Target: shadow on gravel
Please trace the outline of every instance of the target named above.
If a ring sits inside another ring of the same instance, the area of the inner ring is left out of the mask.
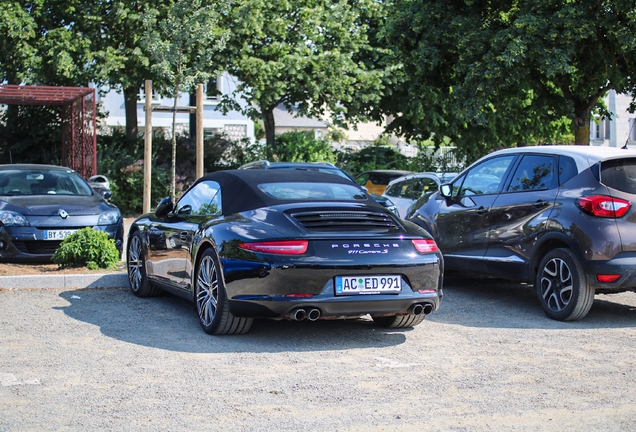
[[[365,348],[374,349],[402,344],[406,339],[405,334],[414,329],[390,330],[378,328],[371,320],[307,321],[298,322],[265,320],[255,320],[249,334],[236,336],[209,336],[200,328],[194,305],[178,297],[168,294],[154,298],[142,299],[136,297],[127,289],[80,289],[62,292],[59,296],[70,302],[68,306],[56,308],[71,318],[98,326],[104,335],[129,343],[172,351],[197,353],[260,352],[270,353],[338,350],[354,348]]]
[[[551,329],[558,330],[567,329],[620,328],[636,327],[636,293],[625,293],[606,295],[597,295],[591,310],[586,317],[579,321],[569,322],[561,322],[550,319],[544,313],[537,298],[533,285],[482,276],[465,276],[453,275],[445,278],[444,287],[444,296],[440,309],[429,316],[427,320],[438,323],[453,324],[472,327]]]

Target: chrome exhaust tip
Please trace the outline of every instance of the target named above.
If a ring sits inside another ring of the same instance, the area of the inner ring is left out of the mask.
[[[321,313],[319,309],[315,308],[311,309],[310,309],[307,314],[307,318],[311,321],[315,321],[319,319],[321,315]]]
[[[307,314],[305,310],[301,308],[293,310],[290,314],[289,313],[290,318],[296,321],[301,321],[305,319]]]

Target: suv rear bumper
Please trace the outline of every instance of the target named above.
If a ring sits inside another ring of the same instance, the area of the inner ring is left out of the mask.
[[[586,261],[585,266],[585,272],[590,284],[597,293],[610,292],[636,291],[636,252],[624,252],[615,256],[613,259],[604,261]],[[602,283],[597,280],[597,275],[618,274],[622,276],[615,282],[609,283]]]

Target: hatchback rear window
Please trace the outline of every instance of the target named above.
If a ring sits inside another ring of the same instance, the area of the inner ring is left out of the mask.
[[[607,186],[628,193],[636,194],[636,158],[627,158],[605,161],[601,162],[601,182]]]

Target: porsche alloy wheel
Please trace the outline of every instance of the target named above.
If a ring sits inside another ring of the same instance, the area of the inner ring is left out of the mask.
[[[130,239],[128,247],[127,258],[127,270],[129,282],[132,292],[139,297],[147,297],[157,295],[160,291],[160,289],[150,284],[145,271],[145,259],[142,241],[140,233],[137,230]]]
[[[241,334],[245,333],[250,329],[252,322],[252,318],[236,317],[230,312],[227,296],[219,270],[218,261],[212,249],[208,249],[204,253],[201,258],[197,267],[195,287],[195,300],[200,324],[204,331],[209,334],[222,335]]]
[[[542,260],[537,271],[535,285],[538,297],[545,312],[551,319],[567,321],[582,319],[589,311],[594,299],[594,290],[589,285],[582,267],[572,250],[561,248],[550,251]]]
[[[404,328],[413,327],[419,324],[424,321],[425,317],[424,313],[417,315],[405,315],[383,316],[371,316],[376,325],[383,328]]]

